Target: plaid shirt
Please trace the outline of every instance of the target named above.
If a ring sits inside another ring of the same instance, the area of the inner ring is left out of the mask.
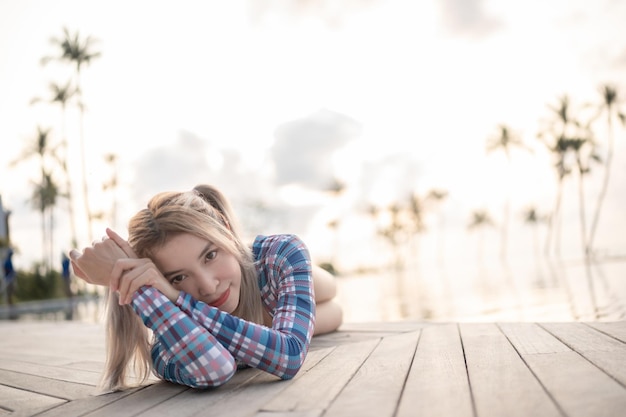
[[[290,379],[297,373],[305,359],[314,328],[315,308],[310,259],[306,245],[294,235],[257,236],[252,246],[263,303],[273,319],[271,328],[244,320],[195,299],[182,291],[174,304],[153,287],[143,287],[134,294],[132,306],[147,327],[154,331],[155,341],[151,351],[155,374],[165,380],[193,387],[207,387],[221,385],[230,379],[235,372],[239,363],[263,370],[284,379]]]

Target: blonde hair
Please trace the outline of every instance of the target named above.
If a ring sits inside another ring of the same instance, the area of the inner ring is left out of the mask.
[[[249,321],[261,324],[263,320],[263,310],[255,265],[251,250],[243,243],[230,205],[222,193],[215,188],[207,185],[200,185],[188,192],[164,192],[153,197],[146,208],[138,212],[129,222],[129,243],[140,258],[151,257],[153,252],[163,246],[172,236],[182,233],[189,233],[213,243],[236,257],[240,265],[242,276],[239,305],[232,314]],[[150,344],[149,332],[143,324],[140,318],[129,305],[119,306],[116,294],[108,294],[107,321],[107,357],[101,385],[108,390],[125,389],[129,369],[134,371],[135,375],[142,383],[147,378],[151,369]]]

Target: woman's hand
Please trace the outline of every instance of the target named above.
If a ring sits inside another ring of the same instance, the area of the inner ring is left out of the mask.
[[[143,286],[150,286],[156,288],[173,302],[178,298],[179,292],[175,290],[150,259],[139,259],[127,241],[107,227],[107,235],[102,242],[97,242],[90,248],[86,248],[83,253],[73,250],[70,254],[75,274],[87,282],[98,285],[109,286],[111,291],[119,293],[119,304],[130,304],[134,293]]]
[[[85,248],[82,253],[76,250],[70,251],[70,257],[75,274],[80,278],[91,284],[105,286],[109,286],[112,270],[118,260],[136,256],[126,241],[110,229],[107,229],[108,238],[106,237],[100,242],[94,242],[92,247]]]
[[[179,295],[179,291],[174,288],[150,259],[125,258],[117,261],[111,273],[111,278],[110,285],[111,291],[117,291],[119,294],[119,305],[128,304],[132,301],[133,294],[143,286],[149,286],[157,289],[171,301],[175,302]]]

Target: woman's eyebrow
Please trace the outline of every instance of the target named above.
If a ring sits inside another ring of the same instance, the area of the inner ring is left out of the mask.
[[[201,251],[198,257],[198,260],[202,260],[211,249],[212,249],[214,245],[212,242],[208,242],[205,246]],[[176,270],[167,272],[164,272],[163,275],[166,279],[173,275],[178,274],[184,270],[185,269],[180,269]]]
[[[214,244],[211,242],[207,242],[207,243],[204,248],[201,252],[198,257],[198,260],[202,260],[211,249],[213,248]]]
[[[164,272],[163,275],[165,278],[169,280],[169,278],[173,275],[175,275],[183,271],[181,270],[177,270],[169,272]]]

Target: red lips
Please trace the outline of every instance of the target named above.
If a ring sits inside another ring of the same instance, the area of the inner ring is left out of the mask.
[[[228,300],[230,293],[230,286],[218,299],[208,304],[214,307],[218,308],[222,305]]]

